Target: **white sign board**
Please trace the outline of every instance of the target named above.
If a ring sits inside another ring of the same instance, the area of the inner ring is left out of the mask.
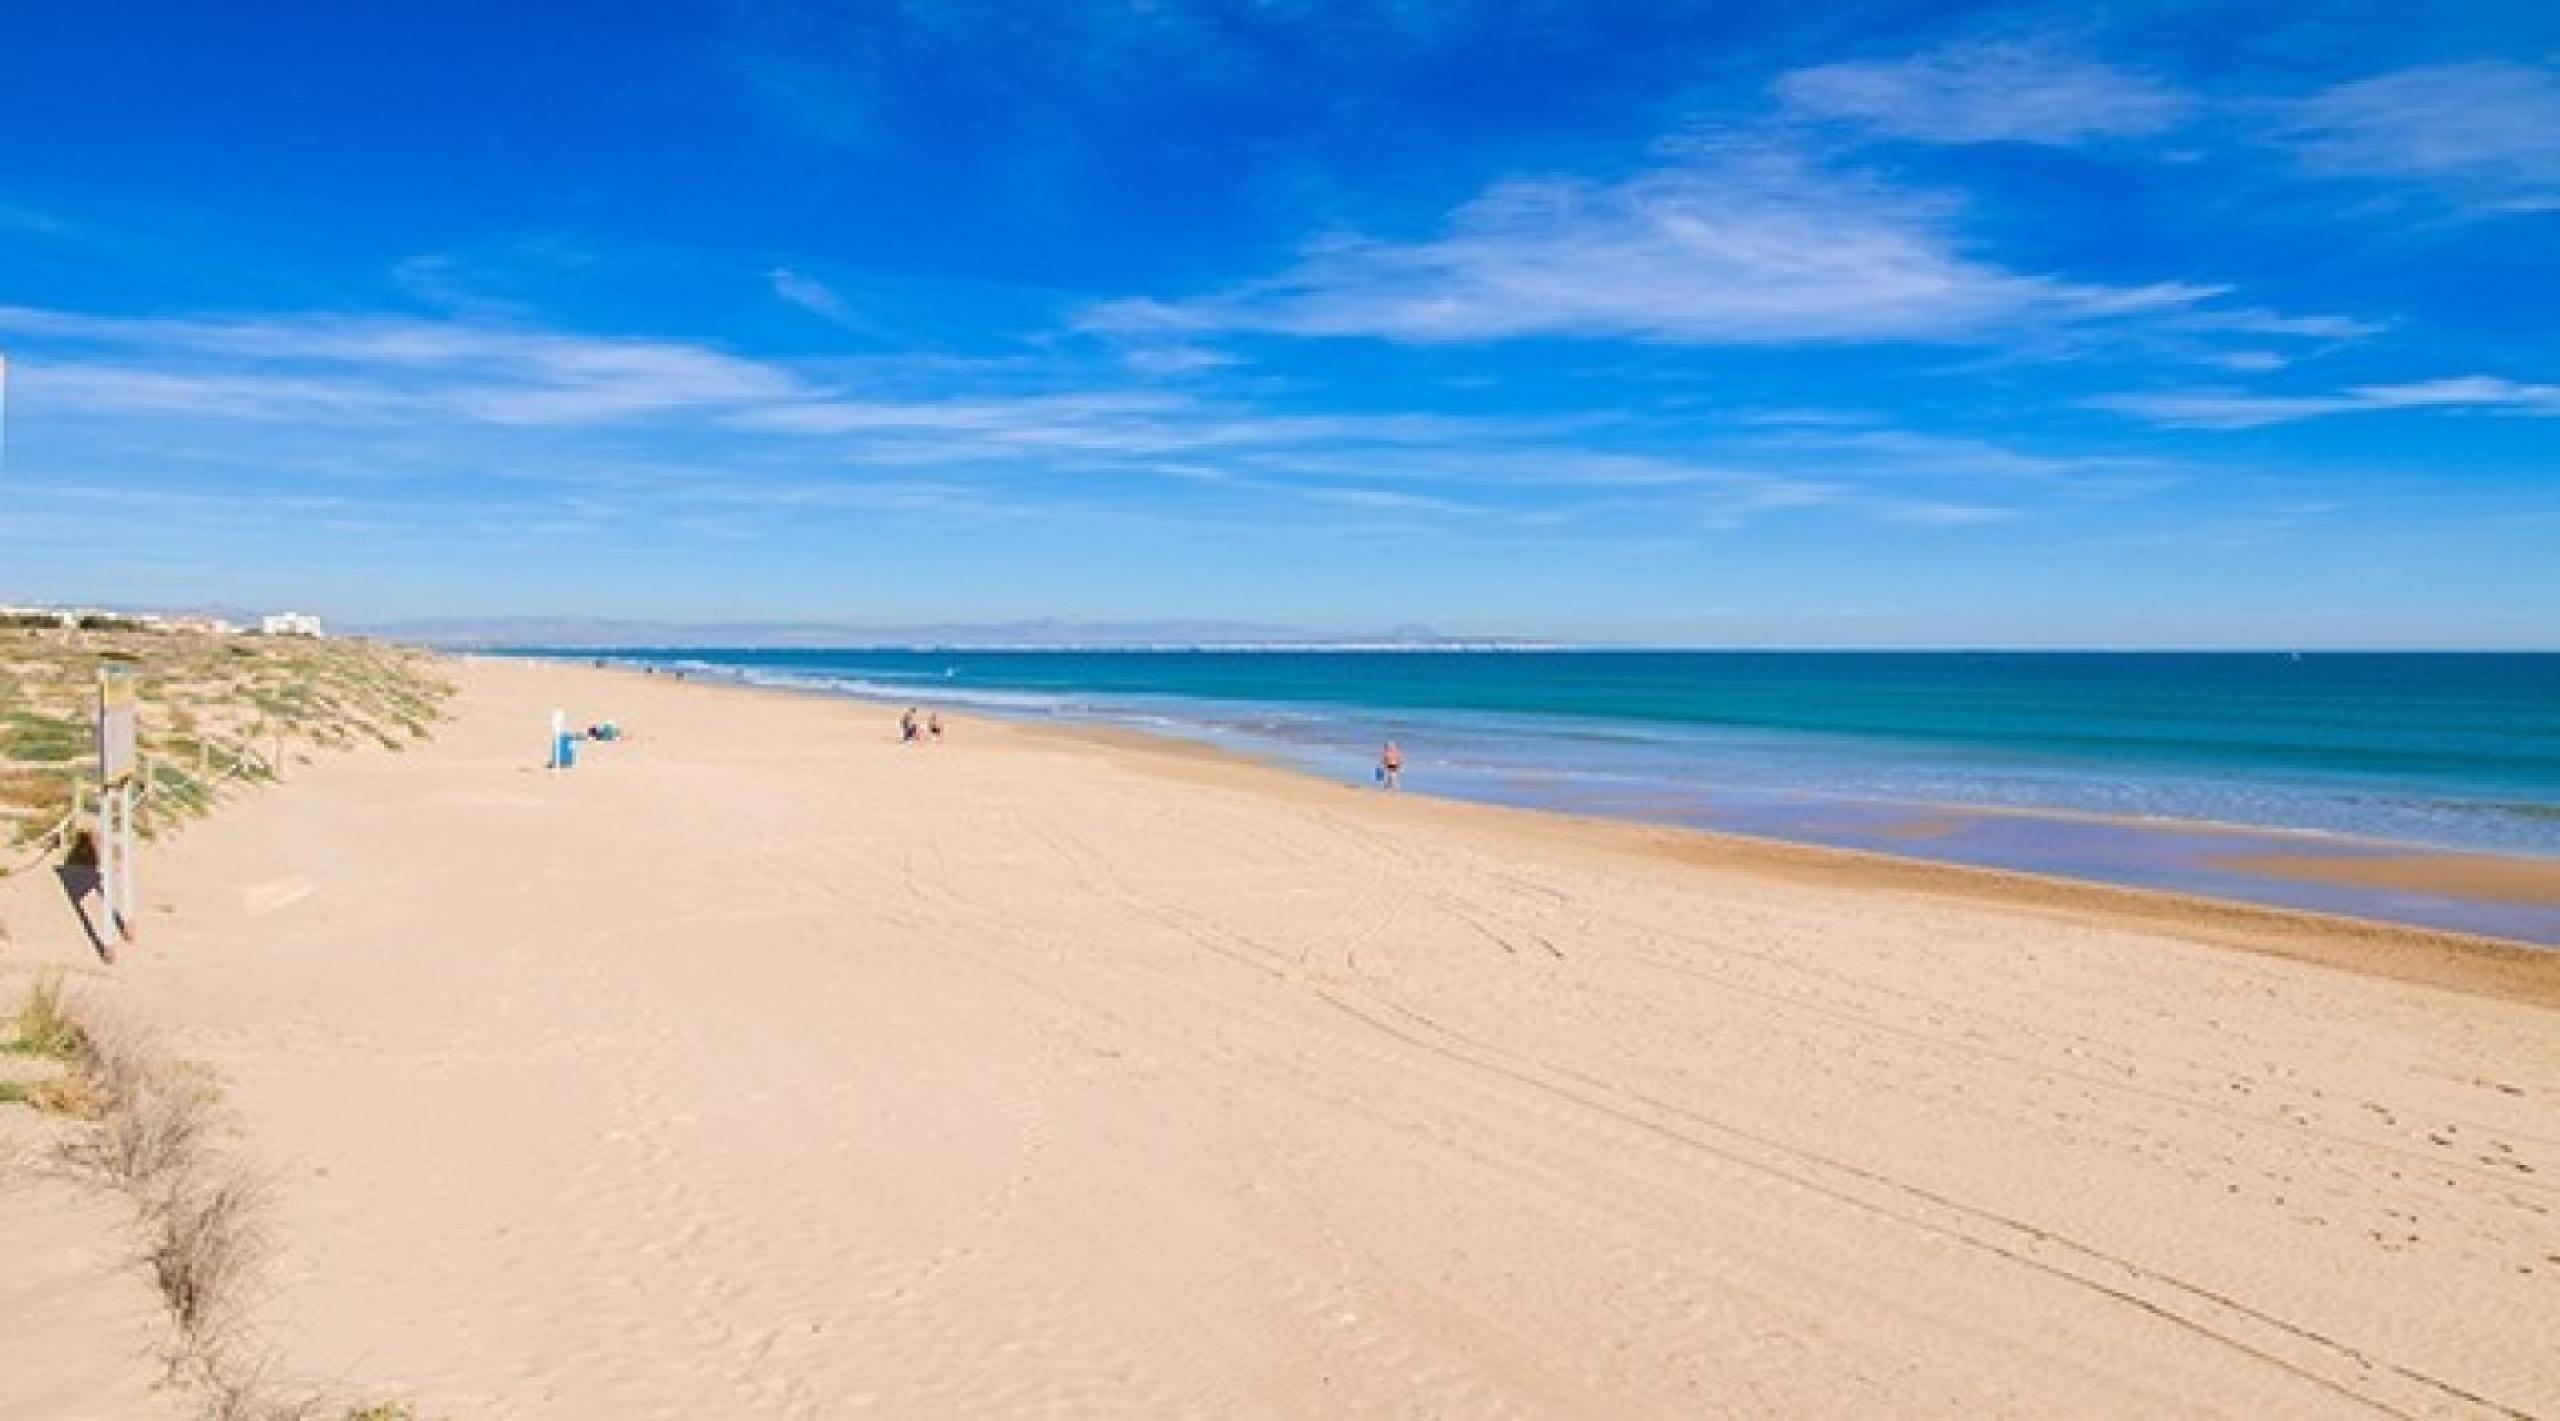
[[[101,670],[98,722],[98,750],[103,784],[121,784],[136,771],[137,703],[136,689],[131,674],[110,668]]]

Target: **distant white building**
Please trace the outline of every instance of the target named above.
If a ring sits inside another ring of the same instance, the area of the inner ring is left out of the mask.
[[[146,627],[164,632],[221,635],[234,635],[239,629],[228,620],[217,616],[190,614],[144,614],[140,619]]]
[[[324,634],[321,620],[317,615],[295,612],[284,612],[263,615],[260,625],[263,634],[271,636],[299,636],[318,637]]]

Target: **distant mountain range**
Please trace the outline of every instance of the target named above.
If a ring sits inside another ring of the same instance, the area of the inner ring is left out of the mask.
[[[357,626],[353,630],[394,640],[456,648],[533,647],[579,648],[640,647],[802,648],[880,646],[928,646],[942,648],[1321,647],[1525,647],[1539,644],[1522,639],[1446,637],[1427,627],[1407,625],[1373,633],[1344,635],[1252,623],[1203,620],[1076,622],[1044,619],[1011,622],[886,625],[825,621],[696,623],[633,619],[524,616],[520,617],[419,619]]]

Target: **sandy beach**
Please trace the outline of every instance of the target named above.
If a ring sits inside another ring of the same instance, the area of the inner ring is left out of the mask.
[[[273,1256],[250,1320],[256,1344],[292,1382],[408,1398],[425,1416],[1546,1415],[2537,1415],[2560,1402],[2560,955],[2307,916],[1370,792],[1163,744],[954,718],[947,744],[901,748],[890,709],[565,666],[473,660],[433,742],[329,757],[145,853],[144,941],[98,968],[49,875],[0,880],[6,981],[49,962],[220,1080],[233,1148],[269,1179]],[[0,1411],[19,1415],[94,1357],[18,1314],[1,1347]],[[552,707],[631,731],[557,776],[537,768]]]

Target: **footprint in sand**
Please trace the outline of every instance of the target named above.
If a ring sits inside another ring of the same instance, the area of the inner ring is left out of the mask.
[[[458,808],[543,810],[550,807],[548,800],[533,794],[498,791],[464,791],[431,792],[426,798],[429,804]]]
[[[244,910],[252,917],[262,917],[281,910],[311,895],[317,888],[317,882],[306,876],[297,875],[248,886],[241,890]]]

